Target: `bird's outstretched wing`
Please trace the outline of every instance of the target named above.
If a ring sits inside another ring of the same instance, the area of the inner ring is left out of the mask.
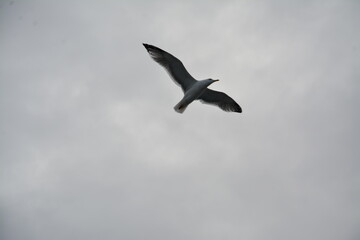
[[[241,113],[242,111],[241,107],[230,97],[226,94],[222,92],[216,91],[210,89],[206,89],[204,93],[198,97],[198,100],[201,100],[203,103],[216,105],[222,109],[222,110],[230,112],[237,112]]]
[[[169,53],[157,47],[143,43],[144,47],[145,47],[152,58],[158,63],[165,68],[173,80],[182,88],[183,92],[184,92],[192,86],[196,81],[187,71],[181,61]]]

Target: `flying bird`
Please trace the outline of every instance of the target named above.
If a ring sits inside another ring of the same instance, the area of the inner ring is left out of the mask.
[[[226,94],[222,92],[212,90],[207,88],[211,84],[219,80],[208,79],[202,80],[197,80],[192,77],[185,68],[181,61],[169,53],[155,46],[143,43],[144,46],[152,58],[163,67],[164,67],[170,76],[182,89],[184,93],[184,97],[180,101],[174,108],[176,112],[183,113],[189,104],[195,100],[199,100],[203,102],[203,103],[216,105],[225,111],[230,112],[236,112],[241,113],[242,111],[241,107],[230,97]]]

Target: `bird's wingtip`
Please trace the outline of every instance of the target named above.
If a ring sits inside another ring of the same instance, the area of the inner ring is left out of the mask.
[[[144,47],[145,47],[148,52],[149,50],[152,46],[148,44],[144,43],[142,43]]]

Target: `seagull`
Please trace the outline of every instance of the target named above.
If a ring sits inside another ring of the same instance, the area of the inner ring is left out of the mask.
[[[181,61],[169,53],[155,46],[143,43],[144,46],[153,60],[160,64],[168,73],[175,83],[181,87],[184,93],[184,97],[180,101],[179,103],[174,106],[174,110],[179,113],[183,113],[189,104],[195,100],[199,100],[204,103],[209,104],[216,105],[225,111],[230,112],[236,112],[241,113],[242,111],[241,107],[230,97],[226,94],[222,92],[212,90],[207,88],[211,84],[220,80],[214,80],[210,78],[203,80],[197,80],[192,77],[185,68]]]

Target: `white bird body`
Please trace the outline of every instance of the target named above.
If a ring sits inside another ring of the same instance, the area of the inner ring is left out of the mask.
[[[188,105],[195,100],[200,100],[204,103],[216,105],[225,111],[233,112],[237,112],[241,113],[242,111],[241,107],[230,97],[226,94],[222,92],[215,91],[207,88],[209,85],[219,80],[208,79],[199,81],[193,78],[187,71],[181,61],[169,53],[157,47],[147,44],[143,44],[152,58],[162,66],[166,69],[170,76],[182,89],[184,93],[184,96],[178,104],[174,107],[175,111],[179,113],[183,113]]]
[[[184,96],[180,101],[174,108],[175,111],[179,113],[183,113],[188,105],[199,97],[206,90],[209,85],[218,80],[206,79],[207,80],[196,81],[184,94]]]

